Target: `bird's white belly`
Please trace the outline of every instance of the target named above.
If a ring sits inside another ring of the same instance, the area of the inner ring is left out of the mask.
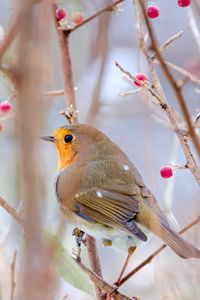
[[[87,234],[93,237],[97,240],[101,241],[108,240],[112,241],[112,246],[119,250],[127,251],[129,247],[134,246],[138,247],[140,245],[146,243],[139,239],[135,236],[128,235],[126,232],[120,231],[114,228],[103,225],[96,223],[92,223],[87,221],[83,219],[77,215],[69,211],[68,210],[65,214],[69,223],[70,223],[76,227],[83,231]],[[142,229],[143,231],[148,237],[149,233],[143,228]]]

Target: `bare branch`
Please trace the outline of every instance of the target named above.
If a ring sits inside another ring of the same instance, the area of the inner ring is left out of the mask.
[[[24,221],[21,215],[17,213],[16,209],[11,206],[1,197],[0,198],[0,206],[4,208],[7,212],[9,214],[23,227],[24,225]]]
[[[98,250],[96,244],[96,242],[94,238],[88,235],[87,234],[86,241],[86,246],[87,246],[90,263],[92,269],[95,273],[96,274],[102,278],[102,274],[100,262],[98,254]],[[101,294],[101,288],[100,290],[99,286],[95,285],[96,294],[96,298],[99,300],[101,300],[102,299]]]
[[[189,78],[189,79],[195,83],[200,84],[200,78],[199,78],[188,71],[170,62],[165,62],[168,66],[184,76]],[[159,64],[159,63],[156,59],[154,62],[155,64]]]
[[[69,44],[68,35],[63,31],[58,29],[58,23],[56,17],[56,12],[57,8],[58,8],[56,4],[52,4],[52,12],[55,26],[59,44],[61,57],[63,70],[64,84],[64,93],[66,106],[69,107],[71,104],[76,109],[75,97],[74,90],[73,76],[72,69],[71,60],[69,50]],[[74,121],[77,122],[77,119]]]
[[[0,63],[6,51],[9,47],[15,38],[19,28],[20,18],[20,14],[18,13],[12,18],[13,20],[5,36],[1,42],[0,43]]]
[[[191,31],[197,46],[199,52],[200,54],[200,34],[195,17],[193,11],[191,7],[188,7],[187,14],[189,23],[189,27]]]
[[[106,282],[99,276],[93,272],[80,262],[78,261],[76,261],[77,263],[83,271],[87,273],[92,281],[97,286],[106,294],[109,294],[113,292],[113,287],[111,286]],[[116,291],[113,297],[114,297],[115,300],[130,300],[130,298],[124,295],[117,291]]]
[[[10,267],[11,269],[11,289],[10,300],[13,300],[14,298],[14,294],[16,285],[15,278],[15,270],[16,264],[17,250],[15,250],[14,253],[12,262]]]
[[[106,12],[110,12],[114,11],[114,8],[118,5],[124,1],[125,0],[118,0],[113,3],[114,4],[109,5],[102,9],[97,12],[83,21],[82,23],[70,29],[66,30],[67,34],[69,34],[73,32],[84,25],[88,23],[94,19],[98,17],[102,14]]]

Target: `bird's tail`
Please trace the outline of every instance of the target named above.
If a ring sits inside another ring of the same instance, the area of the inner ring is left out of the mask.
[[[156,235],[160,238],[174,251],[181,257],[186,259],[189,258],[200,258],[200,250],[199,250],[190,243],[182,238],[182,237],[171,229],[166,220],[164,220],[156,213],[151,208],[144,205],[143,207],[143,211],[146,215],[147,217],[145,218],[141,215],[137,213],[136,221],[137,221]],[[139,219],[138,217],[140,215]]]
[[[164,226],[166,225],[161,225],[161,230],[159,230],[159,234],[161,239],[169,246],[181,257],[186,259],[189,258],[200,258],[200,251],[190,243],[182,238],[182,237],[171,229],[167,227]]]

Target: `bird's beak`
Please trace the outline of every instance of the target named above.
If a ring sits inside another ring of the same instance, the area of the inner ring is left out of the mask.
[[[55,140],[56,139],[52,136],[41,136],[40,138],[43,140],[51,142],[54,142]]]

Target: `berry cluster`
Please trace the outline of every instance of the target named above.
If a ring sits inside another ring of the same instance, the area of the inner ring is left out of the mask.
[[[57,9],[55,14],[56,16],[56,18],[59,23],[61,27],[61,28],[66,29],[79,25],[84,21],[84,17],[83,16],[80,12],[76,12],[71,16],[69,17],[67,13],[64,9],[58,8],[60,9]],[[72,25],[71,27],[68,23],[69,19],[71,19]]]

